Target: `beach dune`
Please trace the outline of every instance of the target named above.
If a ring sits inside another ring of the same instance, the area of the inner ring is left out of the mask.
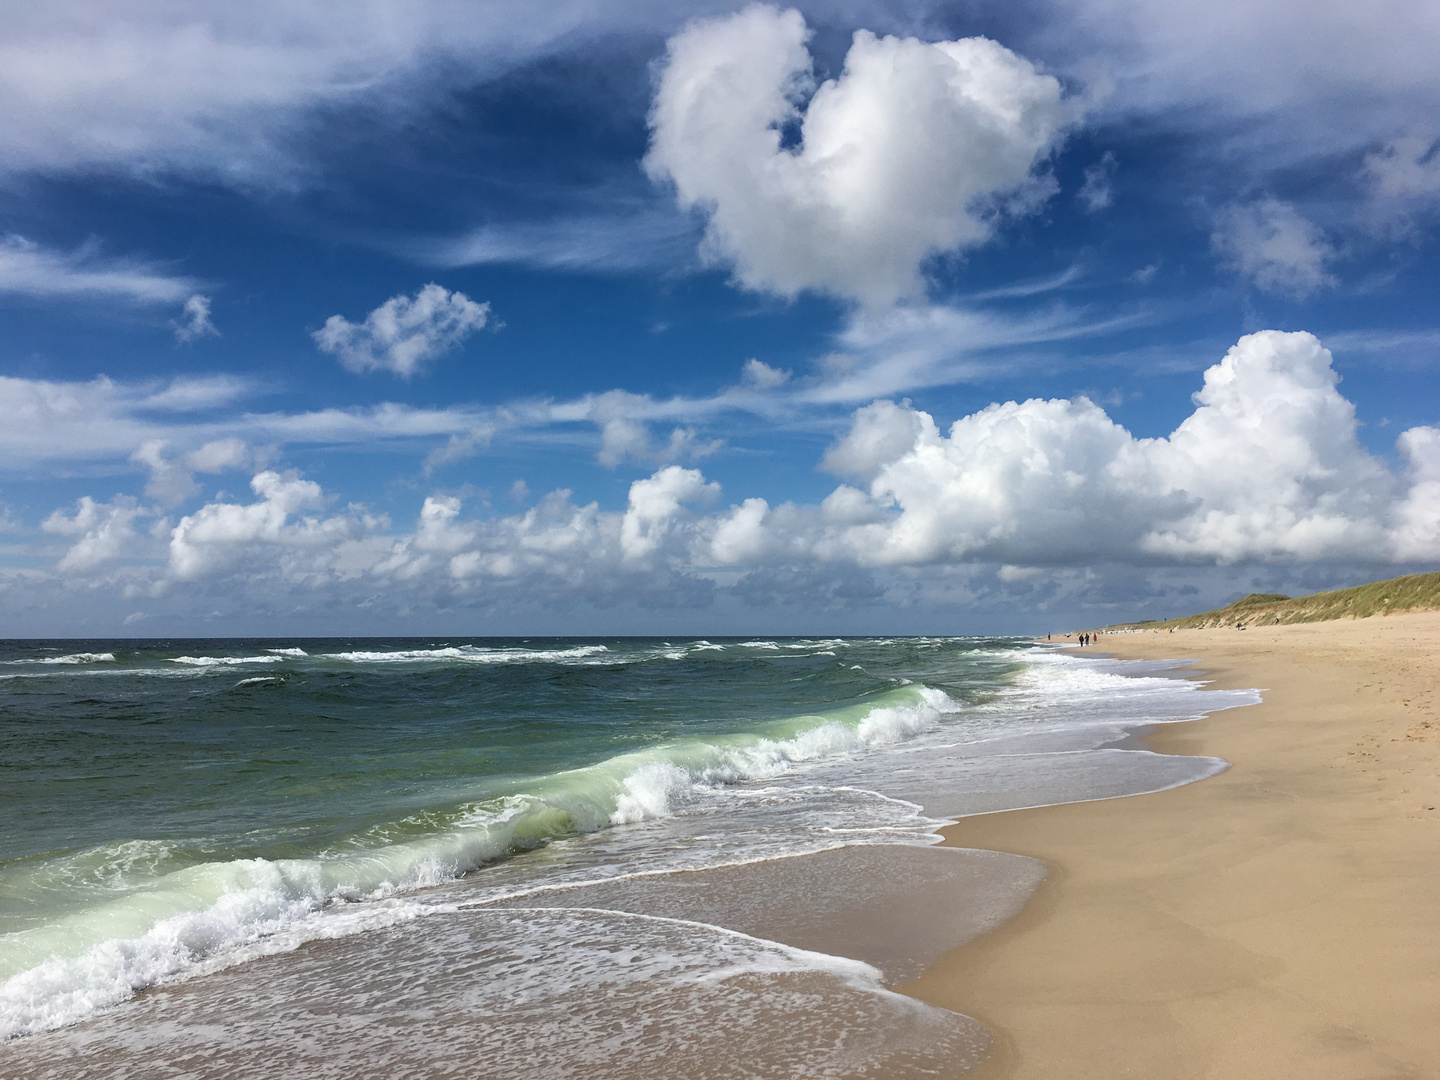
[[[919,998],[978,1017],[995,1036],[995,1051],[971,1076],[1031,1078],[1295,1078],[1337,1080],[1440,1076],[1440,646],[1440,612],[1312,624],[1104,636],[1100,648],[1124,658],[1194,657],[1194,674],[1217,687],[1262,687],[1264,703],[1158,729],[1148,739],[1159,752],[1220,755],[1234,767],[1213,779],[1157,794],[972,817],[946,829],[946,843],[1031,855],[1046,861],[1052,873],[1017,919],[943,958],[904,990]]]

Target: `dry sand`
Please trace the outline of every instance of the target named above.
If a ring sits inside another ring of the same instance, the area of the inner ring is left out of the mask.
[[[1214,687],[1262,687],[1265,703],[1158,730],[1151,743],[1163,752],[1213,754],[1234,763],[1223,775],[1165,793],[967,818],[946,831],[947,843],[1037,856],[1052,873],[1015,921],[945,956],[905,991],[978,1018],[997,1036],[997,1051],[970,1077],[1038,1080],[1215,1078],[1332,1080],[1440,1077],[1440,635],[1440,612],[1320,624],[1103,636],[1099,649],[1124,657],[1192,657]]]

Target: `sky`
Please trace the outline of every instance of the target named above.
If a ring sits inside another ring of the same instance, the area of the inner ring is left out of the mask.
[[[0,635],[14,637],[1039,633],[1203,610],[1255,590],[1304,594],[1440,565],[1440,66],[1440,6],[1421,2],[1101,0],[820,0],[791,7],[703,0],[254,0],[243,6],[163,0],[62,0],[0,9],[0,553]]]

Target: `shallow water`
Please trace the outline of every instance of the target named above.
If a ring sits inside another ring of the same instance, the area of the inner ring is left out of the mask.
[[[1224,762],[1151,754],[1124,740],[1133,729],[1255,700],[1249,692],[1201,692],[1159,666],[1082,658],[1008,639],[921,639],[139,642],[8,643],[0,647],[0,729],[5,745],[0,811],[19,824],[0,843],[0,1033],[27,1036],[0,1048],[0,1075],[212,1075],[228,1073],[342,1075],[347,1061],[386,1061],[387,1075],[449,1075],[446,1054],[419,1050],[443,1028],[473,1075],[512,1075],[519,1046],[532,1076],[658,1076],[694,1050],[685,1075],[956,1075],[984,1051],[977,1025],[887,991],[943,951],[1015,911],[1043,872],[1028,860],[919,853],[943,821],[966,813],[1157,790],[1213,774]],[[954,920],[875,914],[934,908],[926,880],[954,899]]]

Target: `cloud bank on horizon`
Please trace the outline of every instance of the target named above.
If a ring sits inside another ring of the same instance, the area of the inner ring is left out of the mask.
[[[1440,76],[1429,61],[1440,15],[1406,3],[1361,20],[1348,6],[1214,5],[1188,22],[1150,0],[1049,2],[1012,21],[965,5],[653,3],[471,6],[394,0],[339,21],[329,0],[216,12],[131,0],[101,10],[70,2],[2,15],[0,97],[14,121],[0,136],[0,301],[11,314],[0,384],[0,633],[485,631],[778,629],[1027,628],[1038,618],[1153,615],[1263,587],[1317,588],[1440,562],[1440,328],[1433,325],[1434,219],[1440,204]],[[1304,51],[1333,50],[1317,76]]]

